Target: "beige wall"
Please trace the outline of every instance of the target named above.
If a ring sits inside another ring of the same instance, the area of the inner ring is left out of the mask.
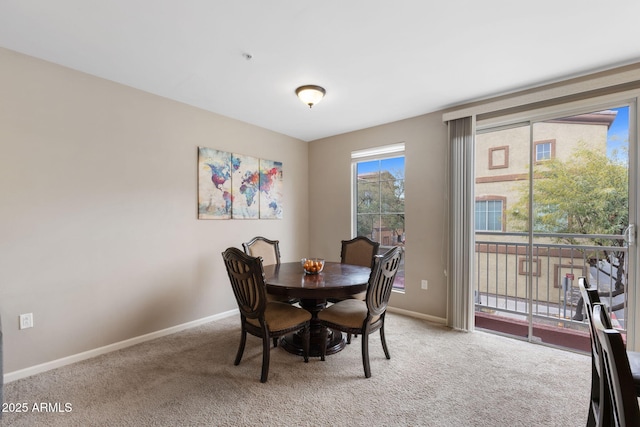
[[[3,325],[5,374],[237,308],[219,255],[227,246],[237,246],[257,234],[280,239],[283,260],[292,261],[308,253],[308,143],[0,48],[0,313]],[[283,162],[285,182],[284,220],[197,220],[197,146],[205,146]],[[35,328],[18,331],[18,315],[33,312]]]
[[[309,255],[323,257],[330,260],[340,260],[340,240],[351,238],[351,151],[396,143],[404,142],[406,153],[405,180],[406,247],[405,268],[405,294],[394,292],[389,303],[392,307],[417,313],[433,320],[444,322],[446,318],[447,291],[445,274],[447,222],[446,217],[447,129],[442,120],[442,113],[434,113],[311,142],[309,147],[310,221],[309,229],[310,245]],[[422,290],[419,283],[423,278],[429,281],[428,290]]]
[[[447,246],[447,133],[442,111],[308,143],[0,48],[0,314],[3,320],[5,374],[235,309],[235,305],[219,252],[259,234],[280,240],[283,261],[293,261],[308,255],[339,260],[340,240],[351,237],[350,152],[356,150],[401,142],[406,143],[406,293],[393,293],[390,306],[438,321],[446,320],[447,292],[445,273]],[[205,146],[284,162],[285,212],[283,220],[197,221],[197,146]],[[18,314],[34,312],[35,328],[18,331]],[[429,279],[429,290],[420,290],[420,279]]]

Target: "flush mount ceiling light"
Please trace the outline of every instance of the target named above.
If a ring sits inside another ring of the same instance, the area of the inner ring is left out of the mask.
[[[310,108],[314,105],[320,102],[326,93],[325,89],[319,86],[315,85],[306,85],[297,88],[295,92],[302,102],[308,105]]]

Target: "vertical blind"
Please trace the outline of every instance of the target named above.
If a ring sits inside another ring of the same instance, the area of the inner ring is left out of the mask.
[[[474,189],[473,182],[475,174],[474,159],[474,138],[475,116],[448,121],[450,158],[449,177],[450,186],[449,197],[450,238],[448,268],[449,291],[448,318],[449,326],[455,329],[470,331],[474,329],[474,318],[473,287],[471,283],[474,259]]]

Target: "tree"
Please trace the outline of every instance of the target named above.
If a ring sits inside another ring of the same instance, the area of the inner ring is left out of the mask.
[[[568,160],[551,159],[535,166],[533,187],[534,201],[534,232],[547,233],[622,235],[628,224],[628,166],[616,156],[608,157],[603,153],[589,148],[582,143]],[[528,215],[529,195],[527,186],[522,191],[519,199],[508,212],[510,227],[517,230],[528,231]],[[616,289],[622,289],[623,284],[622,280],[624,269],[624,251],[614,251],[611,255],[619,261],[616,282]],[[618,239],[593,238],[592,243],[599,246],[621,246],[625,243]],[[576,239],[569,237],[555,239],[574,245]]]
[[[366,236],[382,243],[380,239],[382,234],[389,233],[393,235],[396,242],[400,241],[404,231],[404,176],[403,171],[385,171],[359,175],[357,187],[357,234]]]

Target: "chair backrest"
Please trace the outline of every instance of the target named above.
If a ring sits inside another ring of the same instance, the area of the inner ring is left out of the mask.
[[[369,313],[373,318],[380,315],[385,312],[389,300],[396,274],[399,268],[401,257],[401,251],[400,247],[394,247],[382,255],[375,255],[374,263],[370,277],[366,295],[366,302]]]
[[[598,304],[593,306],[593,321],[601,347],[601,361],[607,383],[615,425],[622,427],[640,426],[640,411],[636,394],[636,390],[633,379],[625,346],[620,331],[605,327],[607,315],[604,305]]]
[[[358,236],[350,240],[343,240],[341,243],[341,263],[363,266],[371,268],[373,267],[374,259],[378,252],[380,243],[375,242],[364,236]]]
[[[597,287],[592,287],[588,282],[587,277],[578,277],[578,283],[581,291],[581,295],[585,304],[585,309],[588,308],[587,305],[588,303],[593,304],[591,305],[601,303],[598,292]],[[584,286],[585,292],[582,291],[582,287]],[[591,313],[587,310],[587,316]]]
[[[601,304],[597,288],[590,286],[586,278],[587,277],[579,277],[578,284],[584,305],[584,310],[586,313],[590,329],[590,336],[592,351],[592,355],[595,359],[594,362],[599,373],[600,371],[600,366],[597,359],[600,351],[596,333],[593,322],[592,316],[594,304]],[[607,315],[605,326],[609,330],[611,327],[610,320]]]
[[[579,277],[578,282],[579,287],[590,330],[590,335],[592,362],[591,404],[590,406],[596,425],[600,426],[612,416],[607,382],[604,376],[605,372],[601,358],[601,347],[595,326],[593,320],[593,307],[596,305],[601,305],[598,293],[597,288],[591,287],[585,277]],[[604,322],[609,326],[608,315]]]
[[[240,313],[247,318],[258,318],[263,317],[266,305],[266,291],[263,267],[261,258],[249,256],[236,248],[232,247],[225,250],[222,255],[230,281],[238,306]]]
[[[263,265],[267,265],[280,264],[280,259],[279,240],[271,240],[261,236],[257,236],[249,241],[242,244],[246,254],[255,257],[262,257],[263,261]]]

